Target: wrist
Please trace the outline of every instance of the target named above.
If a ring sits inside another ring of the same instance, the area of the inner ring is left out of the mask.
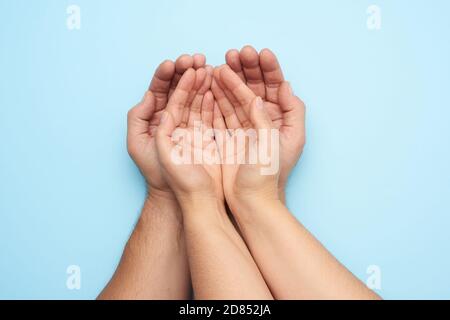
[[[260,219],[264,219],[269,216],[274,211],[271,209],[283,204],[283,198],[280,198],[279,192],[275,192],[270,194],[258,193],[250,195],[235,197],[231,200],[226,199],[228,203],[234,217],[235,217],[239,224],[256,223]]]
[[[188,224],[203,225],[220,224],[221,226],[223,222],[223,218],[226,214],[225,204],[223,200],[218,198],[213,194],[204,194],[200,195],[190,195],[179,199],[180,206],[182,212],[184,225]]]
[[[190,192],[188,193],[180,193],[176,195],[177,200],[183,210],[187,210],[192,211],[190,210],[198,209],[202,206],[210,207],[217,204],[218,200],[217,195],[213,192]]]
[[[181,210],[176,198],[172,191],[165,191],[157,189],[150,189],[145,200],[144,205],[144,209],[142,212],[141,219],[157,218],[160,220],[164,220],[169,222],[174,223],[181,227],[182,223],[182,219]]]
[[[250,205],[255,205],[261,202],[278,201],[284,197],[284,189],[280,190],[277,186],[272,184],[269,184],[253,188],[250,191],[248,188],[244,189],[235,187],[233,191],[225,193],[226,200],[230,207],[232,209],[236,207],[240,207]]]
[[[152,201],[160,203],[162,203],[170,205],[174,203],[178,203],[175,195],[170,189],[168,190],[164,190],[160,189],[152,188],[148,186],[147,189],[146,201]]]

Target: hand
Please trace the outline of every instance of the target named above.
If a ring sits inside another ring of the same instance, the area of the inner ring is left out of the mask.
[[[275,55],[268,49],[264,49],[259,54],[252,46],[245,46],[240,52],[234,49],[227,52],[226,57],[226,61],[230,68],[238,74],[238,75],[256,95],[261,97],[265,102],[265,106],[273,122],[275,128],[279,129],[280,137],[280,167],[279,190],[281,197],[284,197],[284,189],[291,171],[297,162],[302,152],[305,142],[305,107],[302,101],[292,93],[289,83],[284,80],[283,74],[277,59]],[[245,114],[236,110],[237,118],[244,127],[247,122]]]
[[[232,208],[237,203],[249,197],[254,198],[262,198],[269,197],[278,199],[278,178],[279,174],[278,151],[278,136],[271,135],[278,132],[266,109],[268,105],[242,82],[241,78],[227,66],[215,68],[212,90],[217,102],[214,111],[214,127],[216,131],[216,139],[222,160],[223,182],[225,197],[228,203]],[[270,162],[264,164],[261,156],[266,156]],[[238,112],[241,118],[245,117],[245,121],[239,121]]]
[[[196,71],[192,69],[185,72],[168,103],[156,133],[156,143],[159,161],[162,166],[162,173],[181,204],[186,200],[206,197],[216,199],[223,199],[223,194],[221,182],[221,171],[219,162],[209,163],[203,157],[209,153],[214,158],[219,154],[212,134],[198,144],[194,140],[194,130],[204,134],[206,130],[212,128],[214,97],[209,89],[212,81],[212,67],[205,68],[201,68]],[[202,158],[194,158],[197,154]]]
[[[141,102],[129,111],[128,116],[128,134],[127,138],[128,152],[146,179],[148,189],[152,189],[154,193],[167,194],[171,194],[170,188],[161,173],[161,169],[157,157],[154,135],[155,129],[159,124],[162,113],[166,107],[168,100],[176,87],[182,75],[190,68],[198,69],[205,66],[205,56],[198,54],[193,56],[183,55],[178,58],[175,63],[169,60],[164,61],[157,69],[151,82],[149,89],[145,94]]]

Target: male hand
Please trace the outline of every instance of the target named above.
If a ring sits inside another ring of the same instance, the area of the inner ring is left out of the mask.
[[[145,94],[141,102],[129,111],[128,116],[128,131],[127,142],[129,154],[135,162],[146,179],[148,189],[158,193],[170,195],[172,193],[167,183],[161,173],[161,168],[157,158],[155,139],[155,131],[160,122],[162,112],[164,112],[168,101],[175,89],[182,75],[190,68],[198,69],[205,67],[205,56],[198,54],[193,56],[183,55],[178,58],[175,63],[169,60],[164,61],[157,69],[151,82],[149,89]]]

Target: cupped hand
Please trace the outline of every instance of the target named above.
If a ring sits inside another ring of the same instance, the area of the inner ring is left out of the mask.
[[[278,141],[278,130],[269,115],[266,103],[249,88],[236,73],[227,66],[223,66],[215,69],[213,82],[211,88],[217,102],[214,111],[214,128],[216,132],[216,139],[221,157],[224,193],[227,201],[231,207],[249,197],[254,198],[278,198],[279,158]]]
[[[279,190],[282,195],[290,173],[300,157],[305,143],[305,106],[303,102],[293,94],[289,83],[285,81],[281,68],[276,56],[268,49],[263,49],[259,54],[252,46],[246,46],[239,51],[235,49],[229,50],[226,54],[226,62],[228,65],[256,95],[262,98],[275,127],[279,129],[280,137],[280,169]],[[247,123],[247,119],[244,112],[239,112],[239,106],[235,106],[237,119],[244,127]],[[233,101],[232,96],[230,100]]]
[[[210,89],[212,78],[212,68],[208,66],[207,68],[201,68],[196,71],[192,69],[185,72],[169,101],[156,132],[156,143],[159,161],[162,167],[162,173],[170,186],[181,203],[185,199],[212,197],[216,199],[223,199],[221,171],[217,148],[212,130],[214,98]]]
[[[127,140],[128,152],[146,179],[148,189],[151,190],[166,193],[172,193],[161,172],[161,167],[157,158],[155,139],[155,131],[160,122],[161,116],[182,75],[190,68],[198,69],[205,67],[205,57],[199,53],[193,56],[187,55],[180,56],[175,62],[167,60],[160,64],[155,72],[148,90],[145,94],[141,102],[131,109],[128,113],[128,127]]]

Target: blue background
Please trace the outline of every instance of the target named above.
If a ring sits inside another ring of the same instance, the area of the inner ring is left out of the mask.
[[[258,49],[269,47],[278,55],[287,78],[306,103],[308,142],[301,161],[293,173],[288,190],[288,203],[299,219],[353,272],[365,282],[368,265],[379,265],[382,273],[380,294],[385,298],[450,298],[450,40],[450,1],[363,0],[321,1],[152,1],[50,1],[0,0],[0,298],[94,298],[110,278],[139,214],[145,192],[143,180],[126,153],[126,111],[141,98],[159,61],[186,53],[203,52],[211,64],[223,64],[225,50],[251,44]],[[378,31],[368,30],[366,9],[372,3],[382,9],[382,28]],[[71,3],[81,7],[81,30],[68,31],[66,9]],[[81,290],[68,290],[66,268],[72,264],[81,266]]]

